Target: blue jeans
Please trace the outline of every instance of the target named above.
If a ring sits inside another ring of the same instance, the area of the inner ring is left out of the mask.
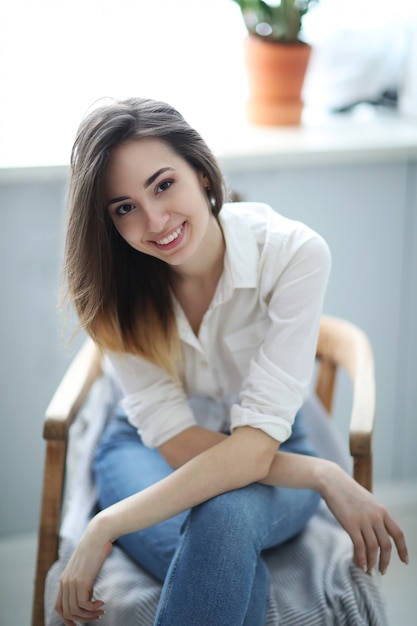
[[[301,532],[318,507],[320,496],[314,491],[279,488],[255,484],[217,496],[172,518],[144,530],[120,537],[117,542],[129,556],[163,583],[163,587],[154,626],[261,626],[265,623],[269,597],[269,573],[262,556],[262,551],[284,542]],[[143,489],[168,475],[172,470],[159,453],[144,446],[135,428],[129,425],[125,418],[119,415],[106,429],[97,451],[94,467],[99,496],[99,507],[104,508]],[[314,454],[298,415],[290,439],[279,449],[304,454]]]

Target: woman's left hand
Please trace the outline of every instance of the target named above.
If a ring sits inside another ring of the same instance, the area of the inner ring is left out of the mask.
[[[332,464],[334,469],[326,476],[325,485],[321,494],[329,508],[350,536],[354,546],[354,562],[365,571],[371,573],[376,564],[379,552],[379,571],[384,574],[389,564],[392,550],[391,537],[396,547],[399,557],[404,563],[408,563],[408,553],[404,535],[401,529],[387,511],[376,499],[372,494],[360,485],[340,468]]]
[[[99,619],[104,613],[104,602],[100,600],[93,600],[93,588],[95,579],[105,560],[111,552],[112,544],[108,539],[103,539],[98,531],[93,518],[79,542],[66,567],[61,577],[55,608],[66,626],[76,626],[76,622],[87,622]]]

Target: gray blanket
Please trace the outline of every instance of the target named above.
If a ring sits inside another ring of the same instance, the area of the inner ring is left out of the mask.
[[[299,536],[283,545],[268,551],[264,556],[271,574],[270,603],[266,626],[325,626],[329,625],[352,626],[387,626],[387,622],[379,575],[368,576],[353,564],[351,540],[322,502],[318,512]],[[53,609],[58,589],[59,578],[95,503],[95,491],[91,473],[91,459],[98,438],[111,406],[115,399],[114,390],[105,377],[97,382],[71,430],[64,515],[61,533],[60,557],[48,573],[45,594],[45,626],[62,626],[61,620]],[[130,560],[118,547],[114,546],[113,550],[100,572],[95,585],[96,595],[106,601],[106,613],[100,620],[101,626],[152,626],[161,588],[160,583]],[[332,430],[317,400],[312,397],[304,406],[304,420],[314,435],[320,454],[334,459],[346,466],[349,462],[336,432]]]

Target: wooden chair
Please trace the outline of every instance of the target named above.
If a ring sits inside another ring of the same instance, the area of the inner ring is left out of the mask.
[[[73,360],[46,410],[43,435],[47,442],[39,533],[32,621],[32,626],[44,626],[44,592],[46,573],[58,557],[59,533],[69,428],[83,403],[93,383],[101,373],[101,353],[92,341],[88,339]],[[343,320],[323,315],[321,322],[317,351],[318,366],[316,384],[316,392],[330,417],[332,409],[337,370],[342,367],[352,380],[352,405],[350,421],[350,452],[353,459],[353,474],[355,479],[368,489],[372,490],[372,446],[375,406],[375,392],[373,354],[367,337],[357,326]]]

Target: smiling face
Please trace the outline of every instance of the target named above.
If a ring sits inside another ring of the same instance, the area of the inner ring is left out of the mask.
[[[216,218],[212,215],[206,191],[209,184],[206,176],[202,172],[197,172],[166,143],[151,137],[127,142],[116,147],[111,154],[106,171],[106,184],[105,188],[107,209],[115,227],[128,244],[137,250],[158,258],[176,267],[191,263],[198,253],[204,253],[204,248],[209,242],[215,229],[219,229]]]

